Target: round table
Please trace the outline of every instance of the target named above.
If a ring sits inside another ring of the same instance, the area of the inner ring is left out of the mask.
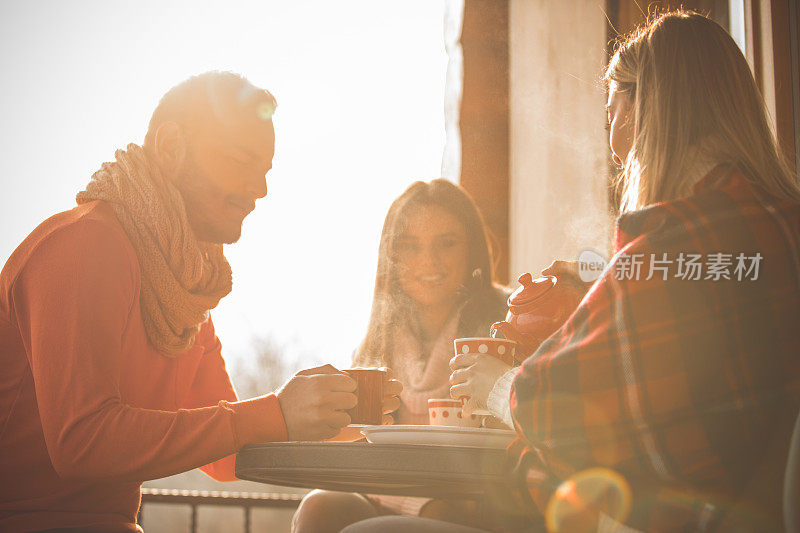
[[[477,498],[510,490],[510,469],[505,450],[450,446],[428,446],[395,444],[290,442],[254,444],[243,447],[236,457],[236,476],[241,479],[279,485],[353,492],[446,498]]]

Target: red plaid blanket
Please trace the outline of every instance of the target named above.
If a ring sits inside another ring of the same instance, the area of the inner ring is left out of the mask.
[[[633,492],[632,523],[646,530],[711,527],[741,496],[752,479],[771,439],[789,439],[788,430],[778,421],[796,416],[800,405],[800,205],[770,197],[740,174],[725,167],[718,167],[694,186],[693,195],[622,215],[617,222],[614,257],[568,321],[521,366],[513,385],[511,400],[513,417],[522,440],[517,445],[522,477],[532,468],[546,471],[549,477],[529,476],[527,488],[542,509],[560,482],[583,470],[600,466],[614,471],[628,482]],[[763,497],[780,501],[780,478],[773,493]],[[672,506],[689,512],[676,513]]]

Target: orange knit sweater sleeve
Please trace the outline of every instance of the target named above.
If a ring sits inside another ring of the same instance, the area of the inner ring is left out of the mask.
[[[11,295],[14,314],[29,360],[46,447],[55,470],[63,478],[88,479],[114,479],[138,481],[163,477],[211,463],[232,454],[244,443],[286,439],[285,427],[277,399],[272,395],[237,403],[229,380],[218,390],[209,391],[210,396],[230,399],[211,406],[168,411],[133,407],[122,400],[119,387],[121,344],[127,322],[134,312],[136,263],[117,230],[99,222],[90,220],[60,228],[44,239],[33,251],[12,287]],[[225,370],[218,351],[210,353],[196,380]]]
[[[227,372],[224,360],[221,354],[221,342],[215,333],[213,321],[209,318],[207,322],[202,325],[196,341],[204,346],[204,354],[202,358],[189,393],[182,407],[187,408],[195,408],[216,405],[220,399],[230,402],[236,402],[238,398]],[[219,481],[232,481],[237,479],[234,474],[235,466],[235,455],[230,455],[199,468],[211,477]],[[286,440],[285,434],[282,433],[284,424],[281,417],[272,417],[278,427],[273,440]],[[274,395],[268,395],[266,401],[277,403]],[[241,410],[244,403],[240,402],[234,405]],[[277,404],[276,414],[280,414],[280,408]],[[246,427],[240,431],[247,432]]]

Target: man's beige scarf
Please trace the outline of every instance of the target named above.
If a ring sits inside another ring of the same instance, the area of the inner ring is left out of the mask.
[[[140,304],[145,330],[152,345],[164,355],[173,356],[183,353],[192,346],[199,327],[207,318],[208,313],[232,288],[231,268],[223,254],[222,245],[198,241],[189,225],[183,200],[177,188],[165,178],[156,164],[151,163],[142,148],[130,143],[126,149],[115,152],[116,162],[102,164],[102,168],[94,174],[85,191],[79,192],[76,198],[78,205],[99,199],[110,204],[136,252],[141,270]]]

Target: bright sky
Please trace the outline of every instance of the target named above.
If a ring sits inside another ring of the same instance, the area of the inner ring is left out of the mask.
[[[143,140],[149,118],[162,93],[188,76],[212,69],[237,71],[276,95],[276,156],[268,180],[269,193],[245,222],[242,240],[225,248],[234,273],[234,290],[212,313],[227,359],[246,359],[255,336],[280,343],[292,365],[326,361],[345,368],[366,327],[371,301],[380,228],[390,203],[413,180],[440,177],[444,138],[443,95],[447,60],[442,39],[443,0],[349,0],[343,3],[320,0],[214,2],[210,1],[58,1],[28,0],[0,5],[0,67],[4,82],[0,87],[0,175],[4,181],[0,201],[0,264],[35,226],[50,215],[74,206],[74,198],[104,161],[112,161],[115,149]]]

